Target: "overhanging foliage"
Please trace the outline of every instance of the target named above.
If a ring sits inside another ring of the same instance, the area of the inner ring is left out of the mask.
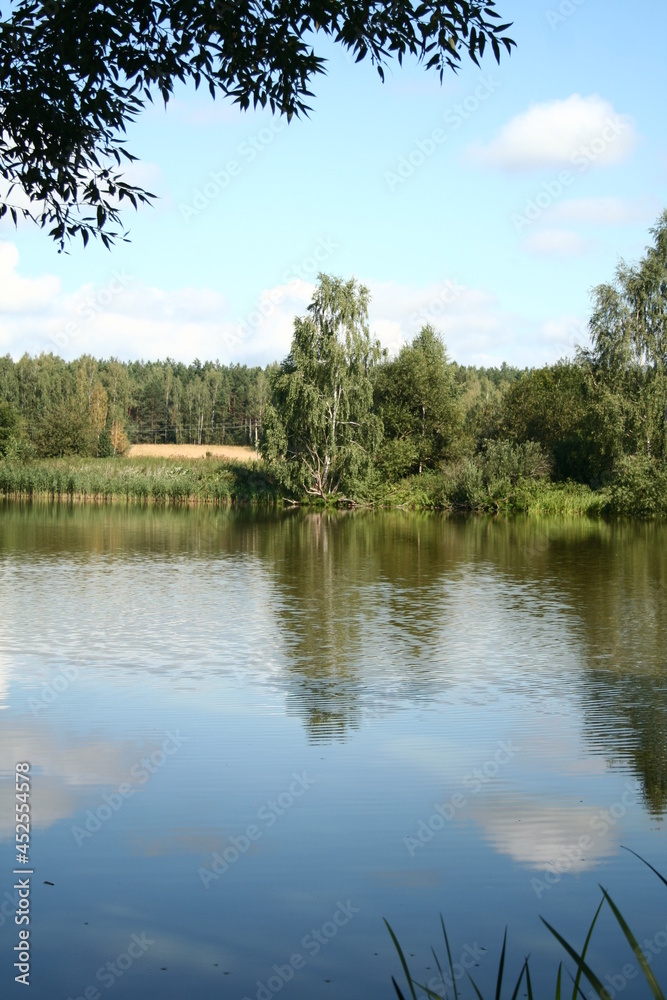
[[[327,36],[361,60],[369,58],[383,79],[385,65],[393,58],[414,57],[442,77],[446,68],[456,69],[465,51],[476,63],[489,43],[498,61],[502,46],[509,52],[515,43],[503,33],[511,26],[501,23],[493,0],[424,0],[416,5],[410,0],[223,0],[113,0],[104,4],[91,0],[19,0],[0,19],[0,181],[0,215],[33,219],[63,248],[67,240],[80,234],[85,245],[92,234],[109,246],[117,236],[122,202],[148,202],[154,195],[123,180],[121,165],[136,158],[125,148],[124,133],[148,101],[159,95],[167,104],[177,83],[191,82],[232,99],[244,109],[260,105],[289,118],[307,113],[313,77],[325,71],[325,59],[316,53],[317,35]]]

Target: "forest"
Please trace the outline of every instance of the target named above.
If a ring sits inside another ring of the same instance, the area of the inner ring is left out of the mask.
[[[667,210],[651,231],[653,241],[638,264],[619,263],[613,281],[593,289],[589,347],[570,358],[536,369],[469,367],[450,360],[440,333],[428,324],[392,358],[371,335],[368,319],[369,291],[361,284],[321,274],[306,316],[295,319],[291,349],[284,361],[263,368],[204,362],[98,360],[87,355],[68,363],[53,354],[0,359],[0,490],[6,494],[32,492],[25,469],[72,456],[121,461],[130,443],[250,444],[261,454],[260,498],[345,504],[382,504],[443,509],[565,511],[647,516],[667,513]],[[215,474],[191,471],[193,497],[212,498],[201,484]],[[147,484],[139,495],[170,498],[169,488]],[[156,467],[144,471],[149,478],[164,474]],[[184,482],[173,498],[184,498]],[[52,485],[41,491],[62,492]]]

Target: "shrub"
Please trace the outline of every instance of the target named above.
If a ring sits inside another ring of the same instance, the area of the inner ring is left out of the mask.
[[[628,456],[621,460],[615,471],[610,488],[610,511],[621,516],[646,517],[667,514],[667,466],[657,464],[649,456]]]

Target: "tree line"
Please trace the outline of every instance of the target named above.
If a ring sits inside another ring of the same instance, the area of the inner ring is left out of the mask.
[[[576,484],[612,498],[607,507],[621,513],[667,512],[667,210],[650,232],[654,240],[637,264],[620,263],[612,281],[594,288],[590,324],[591,345],[570,358],[538,369],[476,368],[451,362],[439,333],[427,323],[395,357],[389,357],[368,329],[369,290],[356,282],[321,274],[306,316],[295,318],[291,349],[282,363],[265,368],[203,363],[97,361],[88,355],[69,363],[52,355],[0,359],[0,449],[10,460],[82,454],[104,456],[122,453],[130,442],[255,443],[273,480],[292,498],[350,502],[417,497],[420,504],[488,509],[518,507],[517,495],[558,484]]]
[[[619,263],[613,281],[594,288],[588,348],[578,350],[575,358],[533,370],[464,368],[450,361],[438,332],[428,324],[393,359],[387,358],[368,326],[368,290],[359,284],[322,275],[306,317],[296,319],[291,351],[271,378],[272,393],[266,414],[262,452],[277,478],[295,493],[328,499],[335,496],[350,499],[387,497],[386,485],[430,472],[427,493],[435,505],[487,508],[517,506],[517,492],[536,492],[531,484],[574,483],[607,494],[603,507],[619,513],[667,513],[667,210],[650,231],[653,241],[637,264]],[[424,497],[422,484],[414,487]]]
[[[99,360],[86,355],[70,363],[57,356],[44,353],[34,358],[26,354],[15,363],[9,356],[0,358],[0,453],[11,445],[20,452],[46,458],[77,454],[101,457],[123,453],[130,443],[257,444],[269,395],[270,369],[196,361],[188,365],[171,360],[123,363],[115,359]]]

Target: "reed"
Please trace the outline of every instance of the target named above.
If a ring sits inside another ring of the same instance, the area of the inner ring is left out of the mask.
[[[582,984],[585,979],[599,1000],[612,1000],[612,993],[605,988],[599,976],[591,967],[586,958],[593,933],[603,906],[607,904],[634,956],[643,977],[654,1000],[665,1000],[665,995],[654,974],[636,938],[619,909],[606,889],[601,886],[602,897],[587,932],[583,945],[579,951],[557,930],[541,917],[542,922],[563,948],[575,965],[572,980],[572,993],[566,993],[563,974],[563,964],[559,963],[554,990],[554,1000],[576,1000],[583,996]],[[494,1000],[502,1000],[503,996],[516,1000],[522,987],[527,1000],[535,1000],[530,974],[529,956],[525,959],[516,982],[503,992],[507,946],[507,929],[505,929],[493,995]],[[384,920],[398,954],[407,982],[408,997],[412,1000],[418,1000],[416,990],[420,989],[427,1000],[450,1000],[446,992],[438,993],[416,980],[410,972],[405,953],[389,923]],[[441,924],[449,972],[447,976],[452,985],[452,1000],[460,1000],[446,928],[441,915]],[[641,860],[667,887],[667,880],[647,861],[629,848],[624,848]],[[431,949],[441,980],[445,984],[443,964],[435,951]],[[468,973],[468,978],[478,1000],[486,1000],[472,977]],[[392,981],[398,1000],[408,1000],[393,976]]]
[[[43,460],[26,463],[0,462],[0,495],[16,498],[80,499],[111,502],[120,500],[168,504],[201,503],[228,504],[274,504],[280,500],[279,489],[258,463],[190,460],[178,461],[144,457],[136,459],[119,458],[95,459],[73,456],[68,458]]]

